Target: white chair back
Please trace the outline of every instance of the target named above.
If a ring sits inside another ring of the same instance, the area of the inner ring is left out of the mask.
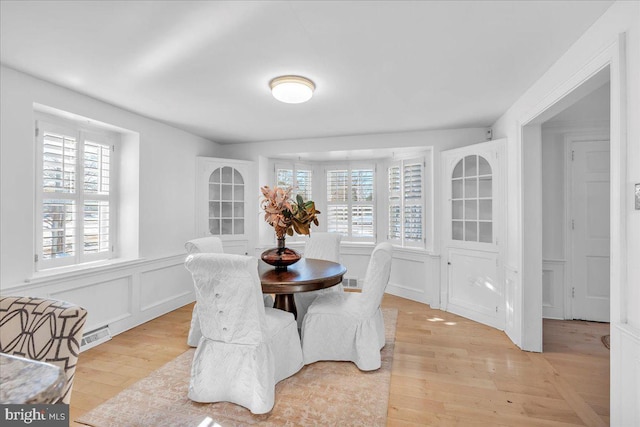
[[[197,309],[202,334],[206,339],[228,343],[247,344],[257,344],[263,342],[266,333],[265,326],[265,311],[257,266],[257,258],[230,254],[209,254],[193,254],[188,257],[185,263],[186,267],[192,274],[196,291]]]
[[[224,253],[222,242],[220,238],[215,236],[206,237],[190,240],[185,243],[185,248],[189,254],[200,253]]]
[[[339,263],[340,261],[340,249],[341,235],[337,233],[319,232],[314,232],[306,239],[304,253],[305,258],[311,258],[331,261]]]
[[[373,314],[380,306],[390,276],[392,256],[392,244],[385,242],[377,245],[372,253],[367,269],[362,288],[362,303],[366,313]]]

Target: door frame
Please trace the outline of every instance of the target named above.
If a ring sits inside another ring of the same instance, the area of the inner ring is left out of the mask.
[[[538,182],[541,172],[539,167],[540,155],[536,158],[536,145],[539,150],[539,125],[572,103],[594,85],[604,72],[610,80],[611,88],[610,137],[611,162],[610,173],[611,205],[610,209],[611,251],[610,271],[611,294],[611,326],[626,324],[626,306],[622,302],[621,296],[626,282],[627,258],[625,206],[626,200],[626,155],[627,151],[626,128],[626,51],[625,32],[621,34],[567,80],[555,88],[525,115],[518,120],[519,140],[515,145],[519,162],[516,187],[519,192],[516,241],[519,247],[519,262],[520,268],[517,286],[513,296],[516,301],[507,301],[522,309],[516,315],[515,327],[507,332],[513,341],[526,351],[542,352],[542,284],[540,271],[542,258],[540,241],[534,234],[541,235],[541,224],[534,222],[524,227],[524,219],[532,214],[526,210],[532,208],[540,197],[541,188]],[[530,178],[524,174],[528,162],[538,168]],[[612,375],[612,382],[620,379]]]
[[[606,140],[610,142],[610,132],[606,133],[599,129],[595,131],[587,133],[581,132],[575,132],[567,133],[564,137],[565,166],[564,171],[564,212],[565,218],[564,254],[565,263],[564,274],[564,284],[563,288],[564,298],[563,317],[570,320],[574,319],[572,290],[573,286],[573,273],[574,269],[573,260],[573,235],[571,226],[571,222],[573,218],[572,204],[573,190],[573,183],[572,176],[574,164],[571,158],[572,144],[576,142],[580,142],[601,141]],[[609,174],[611,178],[611,170]]]

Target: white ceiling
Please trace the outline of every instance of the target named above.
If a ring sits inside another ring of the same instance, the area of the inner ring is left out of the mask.
[[[569,124],[590,123],[608,121],[610,117],[610,82],[603,85],[558,114],[548,120],[545,124]]]
[[[610,6],[613,1],[327,1],[224,2],[220,1],[2,1],[0,13],[0,59],[3,64],[126,109],[162,121],[220,143],[227,143],[422,130],[489,126],[568,49],[571,44]],[[268,81],[282,74],[301,74],[316,82],[317,91],[309,103],[296,105],[278,103],[269,93]]]

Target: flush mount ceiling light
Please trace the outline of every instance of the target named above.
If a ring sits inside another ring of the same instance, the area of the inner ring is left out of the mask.
[[[270,83],[271,90],[274,97],[281,102],[295,104],[305,102],[312,98],[315,87],[313,82],[305,77],[288,75],[290,76],[282,76],[274,78]]]

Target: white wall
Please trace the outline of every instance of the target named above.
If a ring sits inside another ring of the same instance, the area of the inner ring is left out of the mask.
[[[214,156],[219,154],[219,145],[174,128],[3,66],[0,70],[1,105],[0,124],[1,159],[0,186],[1,205],[0,212],[0,286],[3,295],[13,294],[62,297],[90,308],[87,330],[99,324],[115,323],[114,331],[120,331],[193,300],[191,280],[182,265],[185,241],[195,236],[195,176],[196,156]],[[139,219],[137,227],[127,224],[129,230],[138,230],[138,261],[114,267],[106,267],[89,272],[33,278],[34,230],[35,153],[34,132],[34,102],[120,127],[139,134],[138,153],[128,153],[125,168],[138,168],[138,187],[135,181],[122,183],[139,192]],[[113,310],[104,310],[112,305]]]
[[[508,184],[508,263],[516,272],[521,270],[523,263],[523,218],[521,166],[524,158],[522,151],[522,126],[538,114],[545,105],[552,105],[566,91],[572,90],[584,73],[602,62],[603,58],[613,58],[611,63],[612,83],[612,124],[612,213],[619,213],[618,217],[612,216],[612,267],[612,276],[611,368],[611,426],[640,425],[640,408],[637,404],[640,399],[640,262],[640,211],[634,210],[632,197],[634,184],[640,181],[640,120],[640,8],[640,2],[616,2],[600,18],[493,126],[494,136],[508,138],[509,175]],[[509,305],[526,304],[526,295],[529,290],[520,288],[523,282],[522,275],[512,276],[514,299]],[[522,335],[514,337],[517,343],[527,348],[526,324],[522,324]],[[521,311],[515,315],[526,323],[530,321]],[[625,33],[625,38],[620,42],[620,33]],[[620,87],[625,90],[620,97]],[[621,123],[614,121],[617,116]]]
[[[263,142],[227,145],[221,147],[221,157],[256,161],[258,166],[257,176],[264,181],[254,183],[256,187],[267,184],[272,181],[273,167],[269,159],[285,156],[289,158],[296,153],[304,153],[306,158],[313,158],[313,152],[325,157],[327,152],[340,152],[339,156],[345,156],[345,152],[363,150],[373,152],[377,149],[394,149],[411,148],[416,150],[433,148],[433,169],[427,172],[427,184],[433,197],[427,201],[427,209],[432,209],[440,205],[439,178],[440,153],[445,150],[485,141],[487,128],[472,128],[466,129],[377,134]],[[427,224],[427,233],[433,233],[433,247],[428,250],[395,249],[390,281],[386,291],[390,293],[429,304],[435,308],[440,308],[440,266],[439,227]],[[343,243],[341,250],[341,260],[348,269],[345,277],[362,279],[374,245]],[[272,243],[273,231],[261,220],[262,216],[256,216],[257,226],[260,236],[256,254],[260,253],[266,245]],[[439,214],[441,209],[434,209],[431,218],[434,224],[440,224]],[[347,157],[334,157],[334,160],[347,160]]]

